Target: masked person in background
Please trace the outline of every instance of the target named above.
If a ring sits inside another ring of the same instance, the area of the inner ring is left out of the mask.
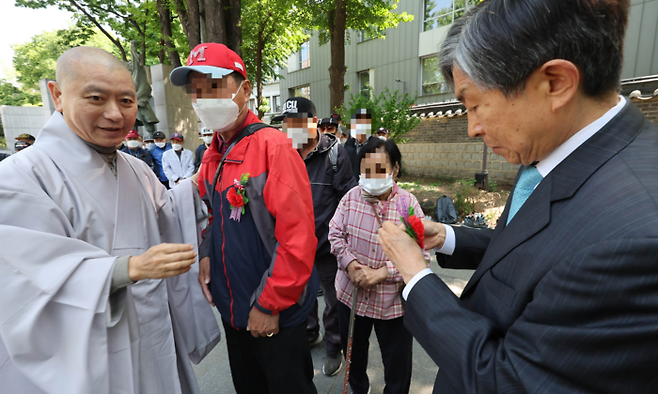
[[[335,282],[337,268],[336,257],[331,253],[328,237],[329,223],[339,202],[345,194],[357,184],[352,174],[351,163],[344,149],[333,134],[318,133],[316,108],[312,101],[302,97],[294,97],[287,100],[282,114],[272,120],[283,120],[282,128],[291,139],[305,163],[311,185],[315,222],[315,232],[318,242],[315,258],[315,266],[319,274],[325,305],[323,315],[324,335],[326,355],[322,370],[325,375],[333,376],[339,373],[343,364],[342,348],[340,340]],[[317,300],[315,306],[307,320],[307,333],[310,346],[319,344],[323,338],[320,331]]]
[[[155,146],[153,137],[150,135],[148,134],[144,136],[143,141],[143,148],[149,151]]]
[[[165,134],[161,131],[156,131],[153,135],[154,141],[154,145],[149,151],[152,157],[154,166],[154,171],[158,177],[161,183],[168,189],[170,188],[169,184],[169,180],[164,172],[162,164],[162,157],[165,151],[172,149],[170,145],[167,141]]]
[[[140,140],[140,136],[136,130],[132,129],[126,136],[125,141],[125,147],[121,151],[139,159],[143,161],[153,170],[153,163],[152,158],[149,152],[141,147],[143,144]]]
[[[184,140],[182,134],[176,132],[171,135],[170,139],[172,149],[163,153],[162,160],[163,170],[169,181],[169,186],[172,187],[178,184],[179,180],[190,178],[194,173],[194,166],[193,153],[189,150],[183,148]]]
[[[394,179],[401,168],[401,153],[393,141],[370,138],[360,151],[361,175],[358,187],[351,189],[340,202],[329,226],[329,238],[332,253],[336,255],[338,266],[335,285],[337,293],[341,340],[344,350],[347,346],[348,332],[354,287],[358,288],[355,315],[352,357],[349,381],[354,394],[367,394],[370,386],[367,374],[369,340],[371,332],[374,327],[382,354],[386,386],[384,393],[408,393],[411,381],[412,363],[412,337],[403,324],[404,311],[400,295],[403,284],[402,276],[389,260],[378,243],[378,232],[382,222],[391,221],[401,225],[397,204],[404,204],[414,208],[415,213],[421,220],[424,215],[415,197],[397,186]],[[429,253],[425,251],[425,257],[429,260]]]
[[[372,112],[368,109],[356,109],[351,118],[350,128],[352,137],[354,137],[357,154],[359,154],[360,149],[372,134]]]
[[[194,172],[197,172],[201,165],[203,156],[208,147],[212,141],[213,135],[213,130],[208,128],[204,127],[201,132],[201,138],[203,142],[196,148],[194,156]]]
[[[262,123],[248,108],[251,87],[242,58],[224,45],[215,43],[204,43],[191,50],[186,66],[173,69],[169,80],[176,86],[185,86],[196,113],[205,126],[216,132],[203,158],[198,180],[200,192],[211,212],[210,223],[204,232],[200,252],[200,283],[208,302],[217,306],[224,326],[232,378],[237,394],[278,393],[313,394],[317,392],[313,382],[313,365],[306,335],[306,319],[315,302],[319,279],[313,263],[317,242],[314,230],[313,205],[309,180],[302,159],[283,133]]]

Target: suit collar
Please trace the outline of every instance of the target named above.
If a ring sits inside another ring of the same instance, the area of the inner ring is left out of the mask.
[[[641,131],[645,120],[643,115],[628,99],[623,109],[599,131],[569,155],[543,179],[509,224],[505,226],[509,212],[509,205],[514,195],[509,196],[504,212],[499,221],[488,248],[478,268],[464,290],[464,295],[476,284],[485,272],[491,268],[515,248],[549,225],[551,217],[551,204],[557,201],[571,198],[584,183],[604,164],[634,140]]]

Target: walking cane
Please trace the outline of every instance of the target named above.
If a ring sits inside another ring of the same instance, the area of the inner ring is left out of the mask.
[[[357,306],[357,300],[358,288],[353,286],[353,294],[352,307],[350,315],[349,335],[348,338],[346,360],[345,376],[343,394],[348,394],[348,387],[350,371],[352,351],[353,341],[353,337],[355,318],[355,310]]]

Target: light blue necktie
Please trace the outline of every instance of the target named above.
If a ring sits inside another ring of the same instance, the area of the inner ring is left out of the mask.
[[[531,165],[532,166],[525,167],[515,187],[509,214],[507,220],[508,225],[514,216],[532,193],[537,185],[543,178],[535,166]]]

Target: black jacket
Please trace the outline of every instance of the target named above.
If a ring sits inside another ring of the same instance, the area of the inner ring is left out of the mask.
[[[358,184],[353,176],[350,160],[346,151],[333,134],[321,134],[320,141],[317,147],[304,160],[311,185],[315,222],[316,235],[318,242],[315,262],[334,259],[330,252],[330,244],[328,238],[328,231],[329,223],[333,216],[339,202],[348,191]],[[330,158],[331,147],[337,144],[337,150],[336,171],[334,171]]]
[[[194,173],[198,172],[200,165],[201,165],[203,156],[207,148],[205,144],[206,143],[203,143],[197,147],[195,151],[194,158],[194,166],[195,168]]]
[[[347,153],[351,163],[352,172],[355,179],[358,182],[360,175],[360,163],[357,158],[357,142],[355,138],[349,136],[347,140],[344,145],[345,150]]]
[[[143,161],[153,170],[154,166],[153,162],[152,157],[148,150],[141,148],[131,149],[124,145],[124,147],[119,151],[126,153]]]

